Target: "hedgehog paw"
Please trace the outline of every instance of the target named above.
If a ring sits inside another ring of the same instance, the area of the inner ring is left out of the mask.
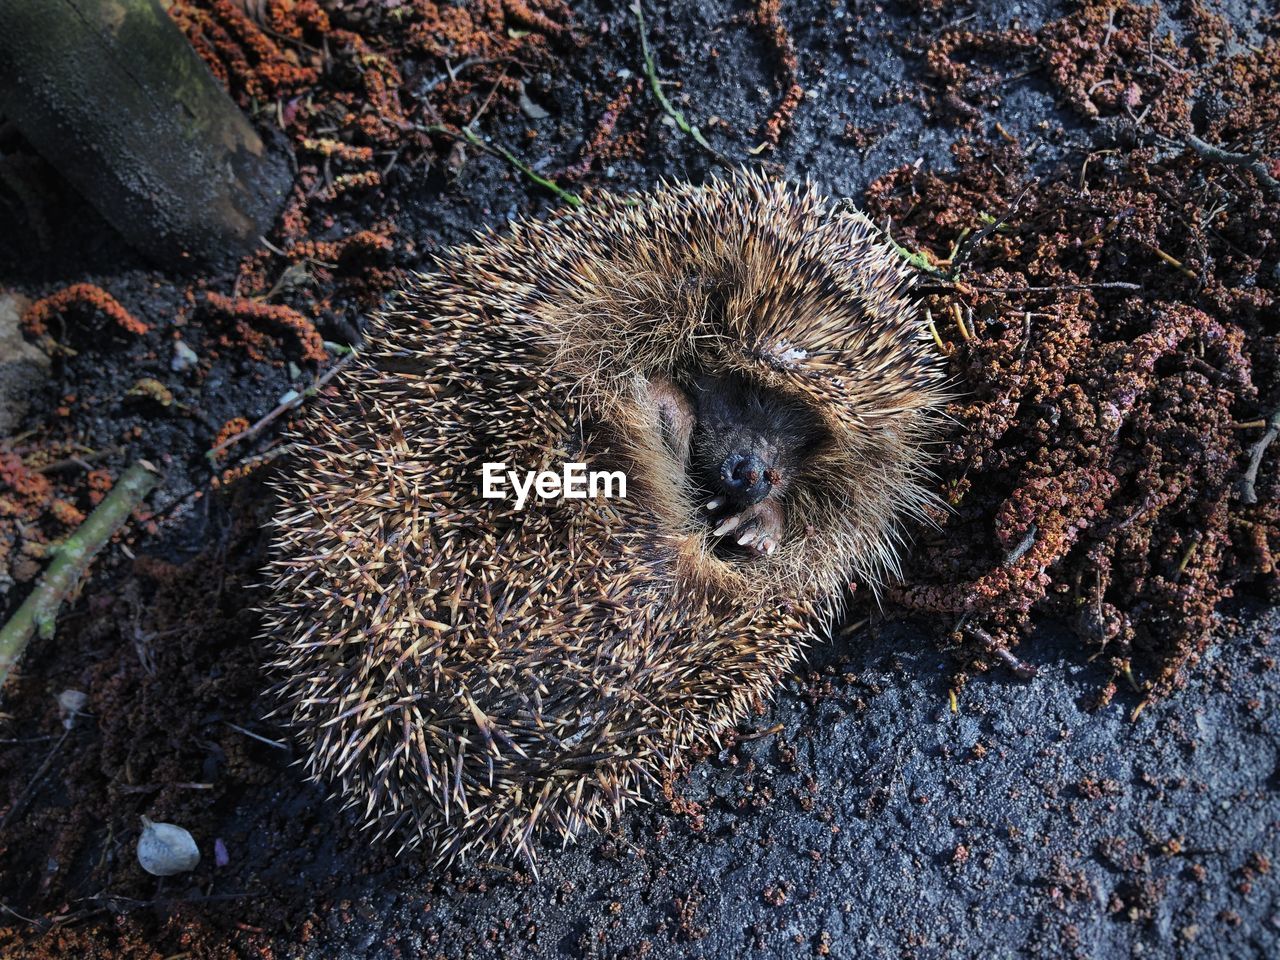
[[[781,505],[775,500],[769,499],[749,506],[721,520],[713,531],[713,536],[731,536],[738,545],[746,548],[756,555],[768,555],[773,553],[781,543],[783,526],[783,513]],[[707,509],[714,512],[724,505],[723,497],[708,502]]]

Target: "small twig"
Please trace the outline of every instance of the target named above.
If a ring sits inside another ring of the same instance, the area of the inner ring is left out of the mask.
[[[1199,540],[1193,540],[1184,553],[1179,563],[1173,578],[1174,583],[1179,582],[1198,549],[1199,544]]]
[[[462,127],[460,131],[444,125],[421,125],[415,128],[423,132],[441,135],[472,144],[485,152],[502,159],[533,182],[551,192],[575,209],[583,207],[585,202],[574,193],[563,188],[550,179],[541,176],[506,147],[500,144],[491,144],[484,141],[468,126]]]
[[[1142,693],[1143,689],[1133,674],[1131,661],[1125,658],[1121,663],[1121,672],[1135,693]]]
[[[445,61],[446,69],[445,73],[438,75],[427,82],[422,89],[421,95],[429,94],[446,81],[456,81],[459,75],[466,69],[473,66],[485,65],[494,62],[491,58],[470,57],[455,66],[449,64],[449,60]]]
[[[1018,678],[1025,680],[1033,679],[1037,674],[1037,668],[1033,665],[1016,657],[1010,650],[982,628],[974,626],[970,626],[966,628],[974,638],[980,641],[990,654],[994,655],[1007,665]]]
[[[896,242],[888,232],[886,226],[885,237],[896,252],[912,266],[918,270],[931,276],[944,277],[945,275],[935,267],[928,255],[922,252],[914,252]]]
[[[1263,435],[1250,449],[1250,462],[1239,484],[1239,493],[1242,503],[1253,505],[1258,502],[1255,486],[1258,471],[1267,448],[1280,434],[1280,408],[1276,408],[1264,421],[1267,429]]]
[[[477,111],[469,120],[463,129],[469,129],[484,115],[501,85],[506,78],[508,73],[508,67],[504,66],[499,76],[492,85],[486,97]]]
[[[54,558],[30,595],[0,630],[0,690],[25,649],[32,635],[38,632],[42,640],[52,637],[58,609],[80,581],[93,558],[123,524],[158,482],[159,472],[148,461],[140,460],[124,473],[109,493],[75,532],[58,547]]]
[[[962,237],[950,259],[949,276],[953,278],[958,277],[960,271],[971,255],[984,240],[1007,222],[1014,214],[1032,185],[1027,185],[1014,199],[1000,216],[993,219],[976,232]]]
[[[891,221],[886,220],[883,232],[885,239],[908,264],[921,272],[938,279],[946,284],[951,284],[951,278],[938,269],[932,258],[924,253],[911,251],[900,244],[894,239],[891,233]]]
[[[575,209],[584,207],[584,201],[574,193],[563,188],[551,180],[540,175],[502,144],[488,144],[475,133],[469,125],[462,128],[462,136],[470,143],[490,153],[500,157],[533,182],[551,192]]]
[[[939,265],[951,267],[960,254],[961,248],[972,232],[971,227],[964,227],[953,243],[947,258],[943,261],[939,261]]]
[[[730,166],[730,161],[707,141],[697,126],[690,124],[683,113],[672,104],[664,92],[658,75],[656,63],[649,45],[646,24],[640,0],[635,0],[631,7],[637,21],[642,48],[645,74],[656,99],[663,110],[683,133],[690,137],[701,147],[722,163]]]
[[[1186,266],[1180,261],[1169,254],[1157,246],[1152,248],[1157,256],[1164,262],[1177,269],[1192,280],[1198,280],[1196,273]]]
[[[132,909],[154,907],[160,907],[211,902],[224,902],[245,899],[256,895],[251,892],[181,896],[143,900],[131,897],[104,892],[97,895],[75,899],[75,903],[102,903],[110,910],[117,912],[127,912]]]
[[[259,236],[258,243],[266,248],[271,252],[282,257],[288,257],[288,252],[269,241],[265,236]]]
[[[931,311],[926,306],[925,311],[927,328],[928,328],[940,352],[944,356],[948,356],[954,351],[949,343],[944,343],[940,336],[933,319]]]
[[[1264,186],[1280,197],[1280,181],[1271,175],[1267,165],[1259,156],[1232,152],[1209,143],[1190,133],[1183,135],[1183,144],[1202,157],[1211,160],[1248,169]]]
[[[992,293],[1053,292],[1099,289],[1110,289],[1142,291],[1141,285],[1135,283],[1119,281],[1105,282],[1043,286],[1003,287],[993,286],[980,286],[965,284],[964,287],[977,292]]]
[[[848,625],[839,631],[839,637],[848,637],[853,635],[866,626],[869,622],[869,618],[864,618]]]
[[[31,918],[19,913],[4,903],[0,901],[0,909],[14,917],[35,926],[40,926],[43,921],[38,919]]]
[[[1117,7],[1113,6],[1108,9],[1108,19],[1104,36],[1100,44],[1100,49],[1105,49],[1108,47],[1112,37],[1117,29],[1114,21],[1117,10]]]
[[[214,783],[186,781],[182,782],[173,782],[133,785],[125,784],[119,785],[119,790],[126,794],[133,794],[152,793],[167,788],[201,790],[210,790],[214,788]]]
[[[765,728],[751,733],[735,737],[736,742],[747,742],[756,740],[782,732],[785,728],[785,724],[780,722]]]
[[[285,413],[298,406],[307,398],[314,395],[327,384],[359,353],[353,348],[350,353],[334,364],[306,390],[280,403],[267,414],[246,429],[226,439],[206,453],[206,457],[213,460],[221,453],[237,443],[254,438],[265,428]]]
[[[1004,558],[1001,564],[1005,567],[1010,567],[1029,551],[1035,543],[1039,531],[1037,524],[1031,523],[1023,539]]]
[[[87,470],[93,469],[89,464],[93,461],[98,460],[124,452],[124,446],[94,451],[87,450],[82,456],[75,456],[52,462],[35,468],[36,472],[44,474],[54,472],[72,467],[77,467]]]

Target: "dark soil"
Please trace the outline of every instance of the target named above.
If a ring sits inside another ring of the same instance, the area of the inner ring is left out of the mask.
[[[297,186],[269,242],[228,275],[184,277],[155,270],[131,252],[0,122],[0,282],[25,305],[23,332],[55,358],[14,435],[0,443],[0,617],[24,598],[54,543],[72,531],[128,464],[143,456],[163,467],[163,483],[5,689],[0,751],[0,950],[7,957],[817,956],[1066,955],[1274,956],[1280,948],[1280,773],[1275,544],[1280,533],[1280,443],[1265,451],[1251,485],[1245,469],[1280,396],[1280,23],[1260,5],[1015,4],[786,2],[685,4],[647,11],[649,39],[668,95],[715,151],[705,150],[667,118],[648,87],[635,16],[622,5],[589,4],[179,0],[170,10],[236,98],[297,160]],[[304,784],[264,699],[264,646],[254,612],[281,418],[209,455],[314,380],[359,333],[361,315],[432,251],[519,215],[543,215],[564,201],[511,163],[504,150],[558,190],[582,197],[756,163],[864,206],[922,267],[921,288],[957,385],[956,429],[939,454],[939,491],[952,507],[918,543],[909,571],[867,626],[832,640],[735,745],[694,765],[679,791],[570,851],[544,850],[538,877],[495,865],[438,875],[367,844],[319,786]],[[142,814],[190,828],[205,857],[195,873],[162,881],[143,873],[133,856]],[[86,714],[64,718],[57,695],[85,691]]]

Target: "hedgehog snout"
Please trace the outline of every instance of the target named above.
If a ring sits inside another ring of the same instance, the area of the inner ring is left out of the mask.
[[[741,505],[750,505],[760,502],[770,493],[772,486],[771,477],[773,473],[756,453],[739,451],[731,453],[725,458],[720,467],[720,480],[722,488],[731,500]]]

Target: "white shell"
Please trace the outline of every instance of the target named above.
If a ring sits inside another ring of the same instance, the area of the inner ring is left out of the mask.
[[[145,871],[156,876],[170,876],[191,871],[199,864],[201,858],[199,850],[190,832],[184,828],[170,823],[152,821],[142,815],[143,829],[137,844],[137,859]]]

